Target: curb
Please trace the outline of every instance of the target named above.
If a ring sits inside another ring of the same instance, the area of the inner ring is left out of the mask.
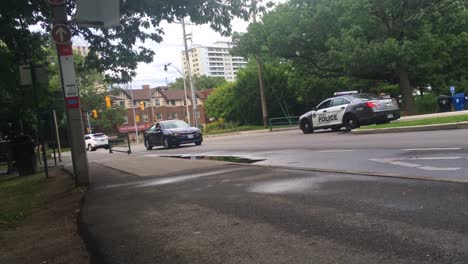
[[[425,176],[409,175],[387,174],[383,173],[363,172],[336,170],[329,169],[309,168],[297,168],[285,166],[270,165],[252,164],[244,164],[232,163],[231,165],[253,166],[256,167],[264,167],[276,169],[282,169],[300,171],[320,172],[324,173],[328,173],[343,174],[360,176],[371,177],[391,178],[402,179],[416,180],[433,181],[439,182],[460,183],[468,183],[468,179],[453,179],[441,177]]]
[[[268,129],[256,130],[246,131],[242,131],[230,133],[216,134],[210,135],[206,135],[202,136],[205,138],[216,137],[228,136],[243,135],[250,134],[265,133],[278,132],[292,130],[298,130],[298,128],[296,127],[290,127],[286,128],[282,128],[275,130],[271,131]]]
[[[468,129],[468,122],[460,122],[456,123],[441,124],[433,125],[413,126],[405,127],[385,128],[379,129],[357,130],[351,131],[351,134],[370,134],[393,133],[413,132],[428,131],[445,130],[460,129]]]
[[[90,264],[106,264],[107,262],[104,257],[100,250],[99,244],[96,239],[94,239],[89,230],[87,225],[84,223],[83,216],[82,211],[83,213],[83,208],[89,188],[86,188],[80,200],[79,206],[80,210],[76,218],[77,230],[78,234],[81,238],[85,245],[89,255],[89,260]],[[69,176],[73,178],[73,174],[68,168],[67,170],[64,165],[61,170],[70,175]]]

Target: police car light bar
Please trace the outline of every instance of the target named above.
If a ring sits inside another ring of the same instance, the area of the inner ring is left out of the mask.
[[[356,94],[360,92],[357,91],[346,91],[342,92],[336,92],[332,95],[337,96],[351,94]]]

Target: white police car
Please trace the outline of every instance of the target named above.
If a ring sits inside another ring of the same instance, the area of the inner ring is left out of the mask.
[[[380,97],[372,94],[362,93],[355,91],[349,91],[347,92],[339,92],[335,93],[333,98],[329,98],[321,103],[313,110],[302,115],[299,120],[300,128],[305,134],[311,133],[315,130],[320,129],[330,129],[337,131],[344,127],[349,131],[360,126],[383,123],[387,123],[400,118],[400,110],[397,103],[394,99]]]

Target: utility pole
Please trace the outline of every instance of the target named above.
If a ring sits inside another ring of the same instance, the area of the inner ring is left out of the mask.
[[[131,96],[132,106],[134,122],[135,131],[136,137],[136,141],[138,145],[139,143],[139,137],[138,128],[136,120],[135,106],[134,103],[133,93],[133,89],[130,83],[130,88]],[[128,89],[128,86],[127,87]]]
[[[263,120],[263,124],[266,129],[269,125],[269,119],[267,106],[265,93],[264,90],[264,83],[262,73],[262,67],[261,63],[260,54],[256,54],[255,58],[257,64],[258,74],[260,93],[262,110]],[[257,23],[257,0],[252,0],[252,15],[253,23]]]
[[[76,185],[89,185],[89,171],[87,155],[84,142],[84,133],[82,117],[80,106],[80,101],[78,88],[76,82],[76,75],[74,63],[71,39],[72,34],[68,26],[68,21],[65,3],[65,0],[44,0],[49,5],[53,19],[53,27],[51,33],[52,37],[56,43],[57,50],[59,58],[59,64],[61,76],[62,87],[65,98],[65,102],[71,150],[74,176]]]
[[[169,63],[165,65],[164,66],[164,71],[168,72],[167,71],[168,69],[166,68],[170,67],[174,68],[181,76],[183,80],[184,94],[184,104],[186,107],[186,113],[187,123],[190,124],[191,124],[189,108],[187,100],[187,85],[186,78],[184,75],[177,67],[171,65],[173,64]],[[167,81],[167,76],[166,78],[166,83]]]
[[[151,88],[149,88],[149,99],[151,106],[151,114],[152,112],[151,121],[152,119],[151,123],[154,123],[154,110],[152,98]]]
[[[184,46],[185,50],[185,54],[187,66],[187,70],[189,77],[189,85],[191,92],[191,100],[192,104],[193,112],[194,123],[195,127],[198,127],[197,108],[197,104],[195,88],[194,87],[192,78],[190,61],[189,57],[187,41],[187,37],[184,18],[181,18],[181,22],[183,31]]]
[[[59,131],[58,127],[56,114],[56,110],[54,108],[53,113],[53,117],[55,129],[56,141],[57,141],[58,153],[59,160],[60,162],[62,161],[61,156],[61,147]]]

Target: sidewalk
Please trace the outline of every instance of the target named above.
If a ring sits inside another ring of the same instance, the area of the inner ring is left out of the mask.
[[[193,170],[208,169],[230,164],[228,162],[204,160],[195,160],[171,158],[159,157],[148,157],[136,155],[130,155],[126,156],[120,157],[115,156],[113,159],[97,161],[95,163],[140,177],[155,176],[161,176],[182,171]]]
[[[455,116],[464,115],[468,115],[468,110],[464,110],[466,111],[448,112],[438,113],[430,114],[418,115],[401,117],[399,120],[398,120],[394,122],[403,121],[407,121],[424,119],[429,118],[442,117]]]

